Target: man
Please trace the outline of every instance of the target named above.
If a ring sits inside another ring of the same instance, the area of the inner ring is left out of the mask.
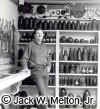
[[[29,63],[29,67],[31,70],[31,77],[35,82],[40,96],[48,96],[48,73],[50,70],[50,62],[49,51],[46,46],[46,45],[42,43],[43,37],[44,35],[42,30],[40,29],[36,30],[34,32],[34,39],[33,41],[29,43],[29,45],[26,50],[23,57],[23,61],[24,69],[27,69],[28,68],[28,64],[26,63]],[[43,109],[47,109],[47,106],[43,106]],[[40,107],[39,105],[38,109]]]

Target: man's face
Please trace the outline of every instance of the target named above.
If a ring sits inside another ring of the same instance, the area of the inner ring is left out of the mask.
[[[44,35],[42,30],[37,30],[35,34],[35,37],[36,41],[41,42],[43,38]]]

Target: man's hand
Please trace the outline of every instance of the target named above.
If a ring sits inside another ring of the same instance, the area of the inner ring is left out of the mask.
[[[23,72],[29,72],[29,69],[26,67],[21,70]]]
[[[49,73],[51,69],[51,65],[49,64],[46,68],[48,73]]]

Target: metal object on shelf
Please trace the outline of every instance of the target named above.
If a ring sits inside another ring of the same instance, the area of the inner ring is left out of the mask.
[[[76,18],[80,18],[83,17],[86,11],[85,9],[85,5],[81,3],[76,3],[76,4],[72,6],[71,15],[72,15]]]

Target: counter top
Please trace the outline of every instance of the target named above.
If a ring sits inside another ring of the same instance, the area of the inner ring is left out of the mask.
[[[10,74],[4,73],[6,74],[1,74],[1,71],[0,74],[0,91],[1,91],[6,88],[11,86],[12,85],[13,85],[25,79],[31,75],[30,70],[25,71],[24,69],[23,71],[21,71],[15,74]]]

